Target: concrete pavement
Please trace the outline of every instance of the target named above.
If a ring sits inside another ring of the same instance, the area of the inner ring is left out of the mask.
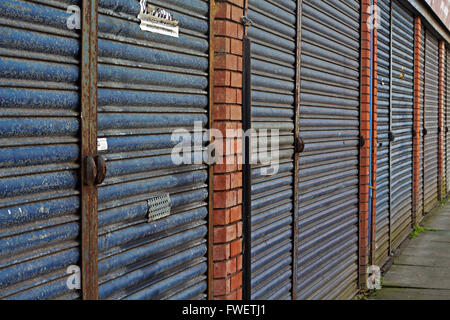
[[[370,296],[369,299],[380,300],[450,300],[450,203],[436,210],[424,218],[422,224],[425,230],[409,242],[398,257],[394,258],[393,264],[389,270],[382,279],[382,289],[377,291]]]

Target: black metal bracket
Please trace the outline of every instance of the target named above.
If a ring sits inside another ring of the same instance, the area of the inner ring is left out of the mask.
[[[364,136],[360,135],[359,140],[359,146],[360,148],[364,147],[365,143],[365,139],[366,140]]]
[[[85,185],[91,186],[101,184],[105,180],[106,174],[106,162],[103,156],[98,155],[93,157],[88,156],[84,158],[84,181]]]
[[[96,177],[96,174],[97,170],[95,161],[93,157],[87,156],[84,159],[84,184],[90,186],[94,185]]]
[[[417,130],[413,129],[412,130],[412,136],[415,137],[417,136]]]
[[[241,22],[244,26],[249,27],[253,25],[253,21],[247,16],[243,16],[241,19]]]
[[[389,134],[389,141],[394,142],[395,140],[395,136],[394,132],[390,131]]]
[[[423,130],[423,134],[424,136],[428,134],[428,132],[427,128],[424,128]]]
[[[301,137],[297,137],[295,140],[295,152],[298,153],[302,153],[304,151],[305,145],[305,144],[302,138]]]
[[[100,155],[98,155],[94,157],[94,159],[96,166],[96,175],[94,183],[98,185],[101,184],[102,184],[106,177],[107,168],[106,166],[106,162],[104,157]]]

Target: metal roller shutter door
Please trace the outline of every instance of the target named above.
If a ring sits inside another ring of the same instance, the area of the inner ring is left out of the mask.
[[[446,90],[447,76],[446,72],[447,68],[447,54],[446,47],[444,44],[443,61],[443,77],[444,81],[443,85],[444,87],[442,107],[442,112],[443,120],[442,122],[443,126],[442,130],[444,130],[443,134],[442,151],[442,180],[441,199],[444,199],[447,195],[447,134],[446,130],[447,124],[447,99]]]
[[[207,205],[208,191],[207,186],[208,174],[206,165],[174,165],[171,159],[171,148],[178,143],[171,140],[172,130],[184,128],[192,133],[194,122],[199,121],[203,129],[208,125],[209,11],[209,1],[192,0],[186,1],[152,1],[153,5],[169,10],[180,23],[179,39],[141,31],[137,17],[140,10],[139,1],[119,0],[99,0],[98,81],[98,118],[99,138],[107,138],[108,150],[103,153],[107,161],[107,178],[98,190],[99,260],[99,299],[201,299],[206,297],[207,281]],[[170,216],[148,223],[149,199],[170,194]],[[194,139],[202,141],[201,134]]]
[[[413,156],[413,139],[412,135],[413,125],[414,83],[414,16],[397,2],[393,0],[392,5],[392,76],[391,80],[392,86],[392,103],[391,107],[392,125],[392,131],[395,139],[391,142],[391,214],[391,223],[392,229],[391,234],[392,249],[396,249],[408,234],[411,228],[412,210],[412,182],[413,166],[412,162]]]
[[[445,198],[447,194],[447,178],[448,180],[447,173],[448,168],[447,157],[447,138],[448,134],[446,130],[447,126],[447,109],[446,102],[447,104],[446,89],[446,83],[447,83],[446,79],[447,57],[446,47],[444,44],[443,61],[443,87],[444,85],[443,94],[443,129],[442,127],[443,133],[443,140],[444,138],[442,149],[443,154],[442,159],[443,164],[442,173],[442,182],[441,199]]]
[[[378,38],[377,59],[378,63],[377,92],[377,133],[378,137],[377,160],[377,169],[376,216],[376,264],[381,266],[389,255],[390,231],[389,227],[390,215],[390,146],[389,138],[390,124],[390,64],[391,56],[390,52],[391,46],[391,16],[390,12],[391,0],[379,0],[378,5],[380,12],[380,16],[379,27],[377,31]]]
[[[445,123],[444,128],[445,126],[445,143],[446,175],[446,194],[450,193],[450,134],[449,130],[450,126],[450,87],[449,89],[450,83],[450,69],[448,65],[450,61],[450,51],[448,45],[446,48],[446,61],[444,65],[445,75],[445,87],[444,91],[445,95],[444,105]]]
[[[418,195],[417,199],[418,203],[417,206],[416,219],[416,223],[420,223],[423,217],[424,209],[424,169],[424,134],[423,130],[424,126],[424,90],[423,86],[424,82],[424,63],[425,59],[424,54],[424,29],[423,27],[420,36],[420,99],[419,103],[420,107],[420,143],[419,174],[419,178]]]
[[[438,56],[438,41],[429,31],[425,31],[425,50],[424,73],[424,125],[427,132],[424,138],[424,212],[429,213],[438,203],[438,125],[438,67],[439,63]]]
[[[0,154],[0,299],[74,299],[80,297],[80,290],[71,290],[67,285],[67,267],[80,264],[80,190],[78,177],[80,152],[80,87],[80,32],[67,29],[67,20],[70,15],[66,10],[69,4],[80,5],[80,1],[43,1],[35,2],[12,0],[1,0],[0,5]]]
[[[298,299],[337,299],[351,297],[358,289],[357,281],[358,273],[358,190],[360,86],[360,1],[347,1],[303,1],[302,12],[301,56],[300,137],[305,141],[305,149],[299,159],[299,189],[297,285],[296,291]]]
[[[294,121],[295,111],[294,102],[296,54],[296,1],[274,1],[248,0],[248,16],[252,21],[252,27],[248,28],[248,36],[251,41],[251,127],[257,131],[267,129],[278,129],[280,134],[279,151],[280,162],[278,173],[269,176],[263,175],[262,169],[269,168],[258,164],[252,165],[251,174],[252,183],[251,192],[251,299],[290,299],[292,286],[292,257],[293,239],[292,235],[293,211],[293,159]],[[252,158],[263,157],[256,152],[257,143],[252,143]],[[268,153],[273,150],[269,147]]]

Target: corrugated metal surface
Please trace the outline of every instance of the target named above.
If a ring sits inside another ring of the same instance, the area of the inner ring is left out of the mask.
[[[447,83],[446,78],[447,62],[447,58],[446,45],[444,45],[443,60],[443,91],[444,89],[443,96],[443,120],[442,125],[443,123],[442,131],[443,135],[442,150],[443,154],[442,159],[443,164],[442,173],[441,200],[445,198],[447,194],[448,185],[447,181],[448,177],[447,172],[448,168],[447,157],[448,148],[447,147],[447,141],[448,133],[446,132],[447,122],[447,98],[446,94],[447,90],[446,85]]]
[[[444,88],[445,95],[444,106],[445,122],[444,126],[445,130],[445,143],[446,175],[446,190],[447,194],[450,193],[450,87],[449,89],[450,83],[450,67],[447,65],[450,61],[450,50],[448,46],[446,46],[446,63],[444,64],[445,68],[445,90]]]
[[[279,151],[280,163],[278,173],[268,176],[262,175],[262,169],[269,167],[258,164],[252,166],[251,209],[251,299],[290,299],[292,284],[292,257],[293,239],[292,235],[293,211],[293,160],[294,118],[295,114],[294,101],[296,53],[296,1],[287,0],[277,1],[249,0],[248,16],[254,24],[248,30],[248,36],[252,43],[251,48],[252,122],[252,129],[261,130],[278,129],[280,134]],[[255,159],[257,155],[256,151],[257,143],[252,143],[252,152]],[[268,146],[269,155],[275,149]],[[259,152],[259,159],[265,159],[264,155]]]
[[[391,51],[391,0],[378,0],[378,6],[380,10],[380,16],[378,32],[378,38],[377,59],[378,63],[377,94],[377,133],[378,137],[377,160],[377,168],[376,219],[376,265],[382,265],[389,255],[390,227],[389,223],[390,219],[390,146],[389,138],[390,124],[390,87]]]
[[[416,222],[420,223],[423,217],[424,211],[424,136],[424,102],[424,64],[425,60],[424,53],[424,26],[422,26],[420,38],[420,88],[420,148],[419,173],[418,200],[416,216]]]
[[[300,120],[300,135],[305,142],[305,151],[301,154],[299,162],[299,212],[298,228],[299,236],[297,286],[296,290],[298,299],[338,299],[350,297],[357,291],[358,262],[358,180],[360,89],[359,91],[360,57],[360,2],[351,0],[343,1],[305,1],[302,8],[302,18]]]
[[[78,171],[80,150],[79,121],[80,110],[79,87],[80,71],[79,67],[80,45],[79,32],[68,30],[66,23],[69,15],[65,10],[70,3],[80,5],[80,1],[35,1],[1,0],[0,5],[0,201],[0,299],[72,299],[80,297],[80,290],[70,290],[67,285],[67,267],[80,264],[80,208]]]
[[[194,299],[206,297],[207,247],[207,184],[208,174],[206,165],[174,165],[171,159],[171,148],[179,142],[171,141],[171,132],[179,127],[192,131],[196,120],[204,127],[208,125],[208,66],[209,2],[197,0],[181,1],[152,1],[153,5],[169,10],[180,23],[180,38],[174,38],[141,31],[137,17],[140,8],[139,1],[119,0],[99,0],[98,128],[100,137],[107,138],[108,150],[104,153],[107,160],[107,178],[98,190],[99,214],[99,299]],[[147,223],[148,205],[147,200],[168,193],[171,199],[171,212],[168,217]],[[194,140],[202,140],[201,135]]]
[[[438,203],[438,115],[438,68],[439,64],[438,55],[438,42],[435,36],[427,30],[425,33],[425,51],[424,74],[424,125],[427,132],[424,138],[424,212],[428,214]]]
[[[390,190],[391,222],[392,229],[391,234],[392,249],[396,249],[408,234],[411,228],[412,206],[413,142],[412,130],[413,126],[414,84],[414,16],[397,2],[393,0],[392,5],[392,84],[392,104],[391,108],[392,124],[392,131],[395,139],[391,143],[391,186]]]

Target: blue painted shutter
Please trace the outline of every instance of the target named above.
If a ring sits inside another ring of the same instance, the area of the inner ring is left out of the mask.
[[[209,13],[209,1],[192,0],[151,1],[153,5],[169,10],[180,23],[180,37],[176,38],[141,31],[137,17],[140,9],[139,1],[119,0],[99,0],[98,122],[99,138],[107,138],[108,150],[103,153],[107,160],[107,178],[99,188],[99,298],[104,299],[201,299],[206,297],[207,247],[206,241],[208,208],[207,165],[173,165],[171,158],[171,148],[178,143],[171,140],[172,130],[184,128],[192,132],[195,121],[199,121],[204,130],[208,123]],[[169,193],[171,200],[171,212],[168,217],[147,223],[148,200],[156,196]]]
[[[379,27],[377,30],[378,40],[377,59],[378,63],[377,94],[377,132],[378,140],[377,153],[376,216],[376,265],[382,265],[384,261],[389,255],[390,227],[389,223],[390,215],[390,144],[389,140],[390,122],[390,91],[391,81],[390,77],[391,59],[391,0],[378,0],[378,7],[380,11]]]
[[[353,296],[358,290],[358,233],[359,195],[358,190],[360,90],[360,1],[349,0],[343,1],[320,1],[304,0],[302,9],[301,54],[300,135],[305,143],[305,151],[300,155],[299,170],[298,256],[297,267],[297,299],[342,299]]]
[[[425,54],[424,69],[424,115],[424,126],[428,131],[424,138],[424,212],[429,213],[438,203],[438,67],[439,63],[438,54],[438,40],[430,31],[425,30],[425,46],[424,50]]]
[[[412,163],[413,139],[412,135],[413,125],[414,85],[414,16],[397,1],[393,1],[392,6],[392,80],[392,104],[391,108],[392,122],[392,130],[396,139],[391,144],[391,187],[390,192],[392,249],[397,248],[409,233],[411,229],[412,209],[412,179],[413,167]]]
[[[378,32],[378,116],[377,120],[378,138],[377,167],[376,225],[376,264],[382,266],[392,251],[396,249],[408,234],[411,228],[412,211],[413,137],[414,73],[414,16],[397,1],[389,1],[385,0],[378,3],[381,16]],[[390,141],[389,131],[393,133],[393,141]]]
[[[1,0],[0,5],[0,201],[0,299],[71,299],[80,297],[80,290],[70,290],[67,285],[67,267],[80,264],[80,200],[79,196],[80,140],[80,101],[79,97],[80,61],[79,31],[68,29],[66,22],[71,14],[65,11],[70,4],[80,5],[80,1],[44,1],[34,2],[14,0]]]
[[[262,170],[269,168],[260,163],[252,165],[251,208],[251,298],[255,300],[266,299],[290,299],[292,287],[292,259],[293,239],[292,235],[293,211],[293,150],[295,109],[294,104],[296,53],[296,2],[291,0],[277,1],[249,0],[248,16],[254,24],[248,30],[248,37],[252,41],[251,62],[252,68],[251,72],[252,98],[251,114],[252,118],[251,127],[258,133],[267,128],[269,136],[271,129],[278,129],[280,134],[279,151],[279,168],[277,174],[265,176]],[[272,152],[273,148],[268,147],[268,153]],[[252,150],[256,160],[256,150]]]

